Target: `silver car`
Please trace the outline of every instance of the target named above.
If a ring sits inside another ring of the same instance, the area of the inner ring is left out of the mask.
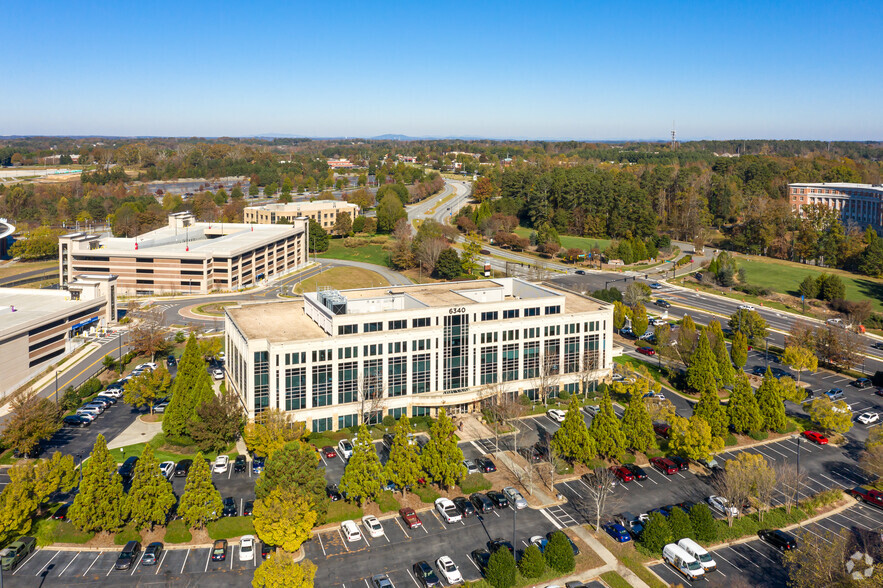
[[[463,461],[463,463],[467,470],[467,474],[479,473],[480,470],[477,464],[473,460],[467,459]]]
[[[503,493],[508,499],[513,506],[517,509],[522,509],[527,507],[528,505],[522,494],[513,487],[503,487]]]

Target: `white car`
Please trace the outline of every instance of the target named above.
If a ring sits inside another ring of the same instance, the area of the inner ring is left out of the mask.
[[[89,407],[85,406],[80,408],[75,413],[79,415],[84,414],[89,414],[96,417],[102,413],[104,410],[97,407]]]
[[[222,351],[218,353],[216,357],[218,360],[223,361],[225,360],[225,353],[226,352]]]
[[[339,453],[343,458],[348,460],[352,456],[353,450],[353,446],[351,442],[347,439],[343,439],[338,442],[338,449]]]
[[[449,584],[454,584],[461,583],[464,581],[459,570],[450,557],[446,556],[441,556],[436,562],[436,566],[440,573]]]
[[[477,464],[473,460],[467,459],[462,462],[464,466],[467,470],[467,474],[480,473],[480,470]]]
[[[739,310],[754,311],[755,309],[756,308],[751,305],[747,304],[743,304],[738,306]]]
[[[384,530],[381,524],[377,518],[372,515],[367,515],[362,517],[362,522],[366,529],[368,533],[371,537],[379,537],[384,535]]]
[[[436,499],[435,504],[437,510],[444,520],[449,524],[461,521],[462,516],[453,501],[444,497]]]
[[[662,326],[668,323],[667,322],[666,320],[661,318],[655,318],[651,320],[651,325],[656,326]]]
[[[166,478],[170,479],[173,477],[176,465],[175,461],[167,461],[161,463],[159,467],[161,472]]]
[[[612,381],[617,382],[617,381],[621,381],[623,380],[623,376],[620,374],[613,374],[612,377]]]
[[[223,380],[224,378],[224,371],[221,369],[217,368],[212,371],[213,378],[216,380]]]
[[[122,398],[123,394],[122,390],[118,388],[110,388],[103,391],[98,394],[98,396],[104,396],[113,398],[118,399]]]
[[[547,416],[558,423],[562,423],[565,419],[566,411],[558,409],[551,409],[547,411]]]
[[[153,362],[149,362],[138,365],[135,369],[140,370],[144,371],[145,370],[153,371],[157,368],[157,364]]]
[[[528,505],[522,494],[513,487],[504,487],[502,491],[504,495],[508,498],[509,502],[517,509],[522,509],[527,507]]]
[[[867,412],[860,415],[857,419],[860,423],[867,425],[878,422],[879,418],[879,414],[872,412]]]
[[[239,552],[239,561],[251,561],[254,559],[255,537],[251,535],[245,535],[240,539]]]
[[[213,473],[225,473],[227,470],[229,462],[229,456],[225,455],[219,455],[216,459],[213,466]]]
[[[343,535],[348,542],[360,541],[362,537],[361,533],[356,523],[352,520],[346,520],[341,523],[340,529]]]
[[[599,413],[601,409],[600,405],[589,405],[584,408],[587,414],[591,416],[595,416]]]
[[[712,509],[724,515],[738,516],[738,510],[733,506],[729,506],[727,499],[716,495],[708,496],[707,502]]]

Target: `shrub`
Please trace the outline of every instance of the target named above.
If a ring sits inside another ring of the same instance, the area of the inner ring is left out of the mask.
[[[749,436],[753,439],[757,441],[761,441],[767,439],[769,435],[767,431],[749,431]]]
[[[661,513],[657,512],[651,513],[648,521],[640,537],[641,544],[650,551],[654,553],[660,553],[664,546],[674,540],[667,520]]]
[[[738,444],[738,442],[735,436],[729,433],[725,439],[725,445],[728,446],[734,446]]]
[[[690,516],[681,508],[675,507],[667,520],[673,540],[676,541],[686,537],[692,538],[695,535]]]
[[[384,416],[381,423],[384,427],[391,427],[395,426],[396,422],[396,420],[394,416],[388,414],[388,415]]]
[[[363,239],[349,237],[342,240],[342,244],[347,248],[356,248],[360,246],[364,243]]]
[[[693,506],[690,512],[690,518],[696,541],[707,543],[714,541],[717,537],[717,527],[713,516],[708,505],[701,503]]]
[[[547,564],[553,569],[563,574],[571,572],[575,566],[575,562],[572,548],[568,539],[564,533],[560,531],[556,531],[550,539],[545,549],[544,555]]]
[[[540,577],[545,570],[546,564],[541,551],[535,544],[530,544],[525,550],[521,559],[518,563],[518,568],[524,578],[531,579]]]
[[[489,560],[486,575],[487,581],[495,588],[509,588],[515,584],[516,574],[516,567],[513,555],[505,548],[501,548],[492,554]]]

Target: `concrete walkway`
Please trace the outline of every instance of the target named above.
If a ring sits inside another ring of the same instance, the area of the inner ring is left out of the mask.
[[[453,415],[453,420],[458,427],[457,435],[461,442],[468,442],[494,437],[493,432],[478,419],[475,414]]]
[[[145,422],[139,417],[128,427],[113,439],[108,442],[108,449],[114,449],[138,443],[145,443],[149,441],[158,433],[162,431],[162,422],[155,422],[151,423]]]

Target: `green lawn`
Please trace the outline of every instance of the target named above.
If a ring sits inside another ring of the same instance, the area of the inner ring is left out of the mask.
[[[214,540],[219,539],[227,539],[235,537],[240,537],[244,535],[255,534],[253,522],[253,517],[247,516],[238,516],[236,517],[225,517],[207,524],[206,527],[210,538]]]
[[[561,246],[566,249],[569,248],[577,248],[588,251],[597,246],[602,252],[609,246],[612,240],[599,238],[590,238],[564,235],[560,235]],[[534,230],[526,227],[519,226],[514,231],[518,236],[528,238]]]
[[[320,254],[316,257],[324,258],[348,260],[369,263],[386,267],[388,266],[388,254],[383,249],[382,244],[373,244],[367,239],[358,247],[348,248],[343,245],[343,239],[331,239],[328,250]]]
[[[179,461],[183,459],[195,459],[197,449],[194,447],[182,447],[180,451],[171,451],[167,449],[159,449],[163,446],[164,436],[160,433],[150,442],[154,449],[155,459],[160,462],[165,461]],[[124,462],[130,456],[140,457],[147,443],[138,443],[109,450],[113,458],[119,463]],[[213,461],[217,456],[217,453],[203,453],[203,457]],[[229,456],[231,461],[239,454],[233,451],[223,453]]]
[[[855,275],[844,271],[819,268],[797,263],[778,260],[763,260],[756,258],[745,258],[739,254],[737,258],[739,267],[744,269],[748,284],[764,287],[774,291],[799,296],[798,285],[808,274],[814,277],[823,272],[839,275],[845,285],[847,298],[854,301],[859,300],[871,300],[875,311],[883,311],[883,280],[879,280]]]
[[[192,535],[181,519],[171,521],[166,529],[166,533],[164,539],[165,542],[175,544],[185,543],[192,540]]]
[[[361,518],[364,514],[361,508],[353,504],[341,500],[332,502],[328,505],[328,511],[326,516],[325,523],[334,523],[341,522],[345,520],[356,520]]]

